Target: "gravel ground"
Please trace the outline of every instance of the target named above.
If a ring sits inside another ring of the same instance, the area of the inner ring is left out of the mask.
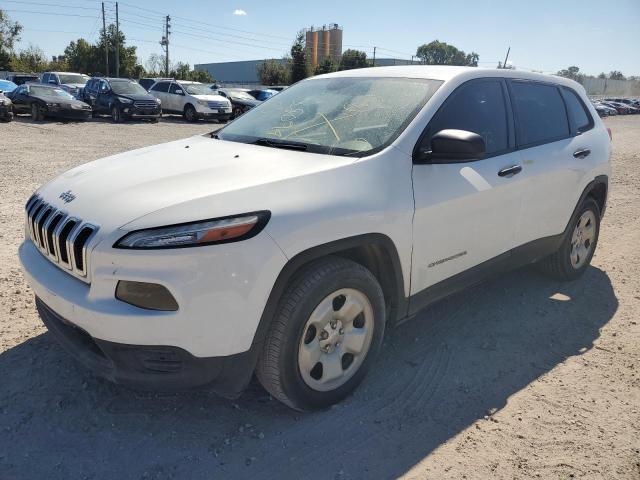
[[[117,152],[210,131],[217,125],[187,125],[176,119],[153,125],[147,123],[115,125],[102,121],[83,124],[33,123],[26,118],[0,126],[0,224],[0,479],[76,479],[333,478],[537,478],[640,479],[640,329],[638,325],[640,310],[640,116],[606,119],[614,137],[614,170],[609,203],[593,265],[580,281],[558,284],[528,269],[517,271],[441,302],[419,315],[417,319],[388,333],[380,360],[355,395],[327,412],[301,415],[274,401],[255,383],[235,402],[202,392],[161,395],[130,391],[96,378],[61,350],[38,320],[30,288],[25,283],[15,254],[23,233],[23,203],[37,186],[72,166]]]

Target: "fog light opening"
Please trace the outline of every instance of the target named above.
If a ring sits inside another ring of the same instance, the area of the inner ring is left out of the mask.
[[[116,299],[137,307],[150,310],[167,311],[178,311],[178,305],[175,299],[168,289],[162,285],[153,283],[122,280],[118,282],[115,295]]]

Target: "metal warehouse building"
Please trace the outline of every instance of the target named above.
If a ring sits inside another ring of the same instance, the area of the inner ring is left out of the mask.
[[[221,83],[236,84],[261,84],[257,72],[257,67],[266,60],[249,60],[247,61],[228,62],[199,64],[194,65],[195,70],[205,71],[209,72],[216,81]],[[408,60],[389,58],[380,58],[376,60],[376,66],[408,65],[412,62]],[[286,64],[286,60],[282,59],[272,59],[280,64]],[[420,62],[414,61],[414,65]]]

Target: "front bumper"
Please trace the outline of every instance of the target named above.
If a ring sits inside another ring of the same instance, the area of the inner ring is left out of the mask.
[[[92,114],[91,109],[76,110],[70,109],[55,109],[49,108],[45,114],[46,116],[58,118],[62,119],[79,120],[86,120],[90,118]]]
[[[128,387],[149,390],[167,391],[201,387],[206,387],[223,396],[234,398],[240,394],[251,378],[259,349],[255,347],[244,353],[222,357],[210,357],[198,358],[177,347],[121,344],[93,338],[88,333],[68,322],[50,308],[36,296],[36,305],[40,316],[49,331],[63,348],[81,363],[98,375],[111,381]]]
[[[157,107],[151,108],[142,108],[134,106],[123,106],[121,107],[123,114],[130,118],[135,119],[155,119],[160,118],[161,114],[161,108],[159,104]]]

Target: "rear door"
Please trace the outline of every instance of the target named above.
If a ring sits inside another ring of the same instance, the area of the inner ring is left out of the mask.
[[[13,105],[14,110],[18,113],[26,113],[30,112],[30,105],[29,100],[27,95],[28,91],[28,87],[25,85],[21,85],[13,92],[11,98]]]
[[[578,110],[571,113],[565,104],[565,93],[562,87],[555,84],[521,80],[510,80],[509,87],[516,124],[516,140],[519,148],[520,162],[523,166],[522,179],[523,204],[522,213],[517,219],[516,234],[517,245],[523,245],[535,240],[559,234],[563,232],[576,205],[586,163],[579,152],[592,148],[587,131],[593,127],[593,119],[584,113],[578,118]],[[572,116],[576,116],[576,122],[581,124],[582,133],[578,134],[578,126],[572,126]],[[574,95],[573,108],[584,108],[579,102],[576,106]]]
[[[173,82],[170,86],[167,95],[167,101],[170,109],[175,112],[182,112],[184,107],[183,105],[183,101],[185,98],[185,93],[182,87],[177,83]]]
[[[422,304],[432,300],[430,291],[425,289],[486,262],[487,269],[491,259],[508,257],[510,249],[514,247],[515,222],[520,212],[521,198],[520,175],[500,173],[512,167],[518,167],[519,156],[514,147],[512,119],[504,79],[489,78],[469,81],[457,88],[442,105],[425,130],[420,145],[428,148],[427,140],[442,129],[458,129],[477,133],[485,139],[486,157],[476,161],[417,164],[413,167],[414,196],[415,200],[413,255],[411,281],[411,292],[416,304],[411,306],[412,312]]]
[[[170,82],[166,81],[161,81],[154,84],[149,91],[153,96],[161,100],[161,107],[163,112],[168,112],[172,109],[169,107],[167,98]]]

